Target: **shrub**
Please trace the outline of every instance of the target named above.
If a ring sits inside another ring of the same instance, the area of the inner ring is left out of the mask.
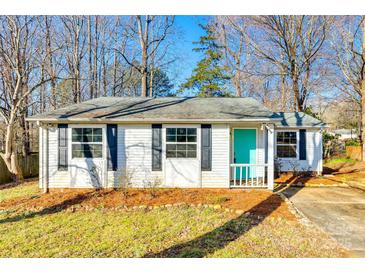
[[[129,189],[132,185],[132,183],[133,171],[129,170],[126,168],[122,168],[118,170],[118,179],[121,191],[124,198],[127,199],[129,195]]]
[[[147,185],[146,185],[149,190],[150,195],[152,199],[157,197],[157,195],[159,188],[162,184],[161,179],[159,177],[155,177],[151,182],[151,180],[147,181]]]
[[[361,144],[359,140],[353,139],[349,139],[345,141],[345,146],[361,146]]]

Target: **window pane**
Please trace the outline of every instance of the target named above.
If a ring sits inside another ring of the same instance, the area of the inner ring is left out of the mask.
[[[75,158],[102,158],[102,145],[100,144],[73,144],[72,147],[72,157]]]
[[[93,131],[93,135],[102,135],[102,129],[100,128],[94,128]]]
[[[189,135],[193,135],[196,136],[196,128],[188,128],[187,134]]]
[[[187,142],[196,142],[196,138],[198,137],[195,136],[188,136],[187,138]]]
[[[169,135],[176,135],[176,128],[167,128],[166,130],[166,134]]]
[[[74,150],[82,150],[82,145],[78,144],[73,144],[72,147]]]
[[[93,138],[93,142],[102,142],[102,135],[94,135]]]
[[[176,142],[176,135],[167,135],[166,137],[166,141],[169,142]]]
[[[72,147],[72,157],[75,158],[75,157],[77,158],[82,157],[82,151],[81,153],[82,146],[78,144],[73,144]]]
[[[166,152],[166,157],[169,158],[175,158],[176,156],[176,151],[175,150],[171,150]]]
[[[176,145],[174,144],[167,144],[166,146],[166,150],[169,151],[173,150],[174,152],[176,149]]]
[[[93,158],[92,149],[91,145],[87,144],[83,144],[83,154],[85,155],[82,155],[86,158]]]
[[[72,131],[72,141],[77,142],[81,142],[82,140],[82,129],[80,128],[73,128]]]
[[[177,146],[177,150],[186,150],[186,144],[178,144]]]
[[[192,151],[190,150],[188,151],[187,152],[187,157],[192,158],[196,158],[196,151]]]
[[[177,138],[177,142],[186,142],[187,140],[186,139],[186,135],[178,135]]]
[[[296,146],[294,145],[279,145],[281,146],[277,146],[277,156],[280,158],[296,158]]]
[[[186,153],[185,149],[184,151],[177,151],[176,157],[179,158],[186,158],[187,153]]]
[[[92,129],[90,128],[83,128],[83,136],[82,141],[85,142],[92,142]]]
[[[177,128],[177,135],[186,135],[186,128]]]
[[[102,145],[96,144],[90,146],[93,146],[91,147],[92,149],[92,157],[95,158],[102,158]]]
[[[277,144],[296,144],[297,142],[296,136],[296,132],[278,132],[277,135]]]
[[[196,150],[196,145],[194,144],[188,144],[187,147],[188,150]]]

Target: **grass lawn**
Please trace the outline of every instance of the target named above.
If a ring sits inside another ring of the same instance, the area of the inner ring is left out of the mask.
[[[6,200],[32,195],[36,195],[40,193],[39,189],[38,184],[33,181],[30,181],[18,186],[2,189],[0,189],[0,203]]]
[[[30,191],[31,186],[27,185],[0,190],[3,202],[0,202],[0,257],[341,257],[346,256],[347,252],[325,234],[313,228],[302,225],[296,219],[288,218],[289,214],[239,215],[219,209],[183,206],[167,208],[149,209],[142,209],[131,211],[117,211],[111,207],[90,208],[73,212],[55,206],[52,210],[32,210],[24,205],[25,201],[42,201],[43,195]],[[272,209],[273,212],[279,208],[283,212],[287,209],[281,204]],[[101,203],[105,196],[99,196],[98,199]],[[23,206],[19,207],[13,201],[18,201]],[[264,211],[257,210],[258,214]],[[221,199],[215,199],[222,203]],[[245,199],[240,202],[245,203]]]
[[[334,166],[341,164],[354,164],[359,161],[357,161],[353,159],[345,157],[335,157],[337,158],[333,158],[324,160],[324,165],[329,167]]]

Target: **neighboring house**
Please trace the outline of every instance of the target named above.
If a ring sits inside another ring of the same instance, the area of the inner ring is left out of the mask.
[[[274,162],[277,157],[283,171],[292,169],[322,173],[322,128],[326,126],[320,121],[303,113],[274,113],[252,98],[180,98],[176,97],[152,98],[103,97],[28,118],[29,121],[36,121],[40,128],[40,187],[60,188],[119,187],[121,180],[130,182],[132,187],[143,187],[153,185],[164,187],[216,188],[257,187],[273,189]]]
[[[359,138],[358,131],[357,129],[335,129],[337,130],[332,130],[329,132],[335,135],[339,135],[339,139],[342,140],[353,139],[357,139]]]

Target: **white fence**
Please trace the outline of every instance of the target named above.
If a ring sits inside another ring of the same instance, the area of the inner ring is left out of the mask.
[[[230,164],[231,170],[231,177],[230,188],[268,188],[267,176],[268,164]]]

